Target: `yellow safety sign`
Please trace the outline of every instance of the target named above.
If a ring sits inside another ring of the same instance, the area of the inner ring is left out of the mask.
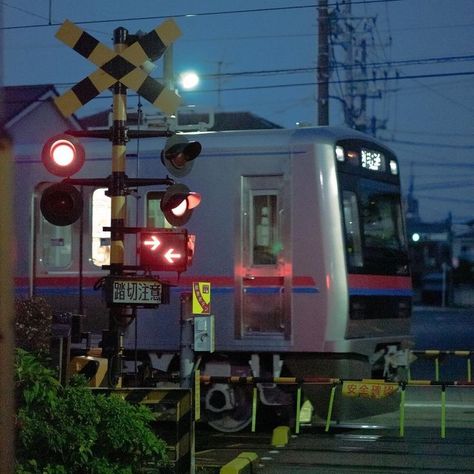
[[[363,380],[361,381],[344,381],[342,385],[342,394],[349,397],[354,397],[376,399],[380,399],[388,397],[397,392],[400,384],[396,383],[385,382],[384,380],[376,381],[378,380]]]
[[[195,314],[206,315],[210,314],[211,298],[211,282],[193,282],[192,287],[192,313]]]

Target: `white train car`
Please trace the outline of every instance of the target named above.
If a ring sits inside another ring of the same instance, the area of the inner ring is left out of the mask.
[[[354,378],[395,375],[399,353],[411,345],[410,324],[412,292],[397,159],[381,142],[351,130],[330,127],[310,128],[188,134],[188,138],[202,143],[202,151],[189,174],[178,180],[202,195],[202,201],[185,228],[197,238],[192,266],[183,274],[164,273],[159,276],[173,283],[170,304],[138,311],[125,336],[126,348],[141,355],[153,354],[163,372],[172,369],[180,348],[180,295],[191,291],[192,281],[211,282],[216,351],[202,357],[201,370],[208,375],[327,376]],[[70,226],[54,227],[41,216],[39,199],[48,182],[56,181],[42,168],[38,152],[21,153],[16,156],[18,254],[31,256],[27,259],[18,259],[17,290],[20,294],[37,294],[50,298],[56,310],[84,313],[84,329],[95,331],[108,328],[107,310],[95,283],[108,272],[101,269],[108,259],[110,235],[101,228],[110,224],[110,203],[104,192],[85,185],[82,189],[85,204],[82,218]],[[221,430],[239,430],[250,421],[250,393],[247,388],[217,384],[205,387],[204,404],[212,425]],[[167,172],[159,158],[165,139],[147,138],[128,142],[127,171],[128,177],[165,177]],[[158,205],[163,191],[157,186],[134,189],[127,198],[127,226],[168,227]],[[86,162],[78,177],[104,177],[110,174],[110,141],[85,139]],[[264,405],[288,405],[289,394],[277,386],[260,386],[259,394]],[[133,235],[126,237],[126,263],[137,263],[137,244]],[[307,387],[308,396],[319,397],[311,388]],[[318,406],[322,414],[328,408],[325,404]]]

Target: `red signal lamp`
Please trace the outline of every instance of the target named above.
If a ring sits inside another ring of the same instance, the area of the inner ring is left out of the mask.
[[[83,147],[77,138],[64,134],[50,137],[43,146],[41,158],[44,165],[49,172],[57,176],[64,177],[69,177],[78,172],[83,166],[85,159],[85,152]]]
[[[78,220],[82,213],[83,207],[83,199],[81,194],[77,188],[71,184],[62,182],[54,184],[45,189],[41,196],[40,205],[41,212],[45,219],[52,224],[58,226],[67,226],[72,224]]]
[[[201,195],[198,193],[190,191],[186,185],[178,183],[169,187],[161,199],[160,207],[167,221],[174,226],[181,226],[188,222],[194,209],[201,203]]]

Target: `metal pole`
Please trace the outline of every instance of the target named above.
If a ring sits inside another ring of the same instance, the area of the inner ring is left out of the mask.
[[[110,190],[111,206],[111,238],[110,275],[123,275],[124,255],[124,231],[126,216],[126,202],[125,179],[127,130],[126,125],[127,115],[126,110],[127,88],[118,81],[114,86],[113,102],[112,151],[112,170]],[[120,307],[109,309],[109,324],[108,343],[109,347],[108,362],[108,382],[109,386],[121,385],[123,345],[123,325],[126,315],[124,309]],[[119,53],[127,46],[128,31],[121,27],[114,30],[114,50]]]
[[[163,55],[163,71],[165,86],[170,90],[174,91],[176,86],[175,85],[174,71],[173,62],[173,44],[167,45],[167,47]]]
[[[181,293],[181,318],[180,322],[181,326],[180,343],[180,384],[181,388],[193,388],[193,383],[194,355],[193,344],[194,340],[193,331],[193,324],[191,312],[191,308],[192,298],[190,293]]]
[[[329,33],[328,10],[328,0],[319,0],[319,4],[318,9],[319,13],[318,20],[318,70],[317,74],[318,90],[318,125],[329,125]]]

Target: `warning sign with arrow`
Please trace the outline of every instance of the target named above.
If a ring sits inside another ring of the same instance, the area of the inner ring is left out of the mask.
[[[192,289],[192,314],[206,315],[210,314],[211,298],[211,282],[193,282]]]
[[[189,258],[188,251],[188,235],[185,229],[159,229],[151,231],[140,231],[140,246],[139,250],[140,258],[140,264],[143,269],[181,272],[186,270]]]

